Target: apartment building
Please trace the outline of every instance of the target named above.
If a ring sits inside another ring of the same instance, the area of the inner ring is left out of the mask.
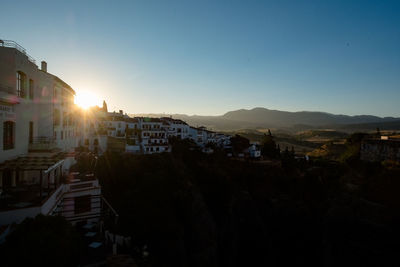
[[[183,139],[190,138],[189,131],[190,133],[190,126],[185,122],[181,120],[168,117],[162,117],[161,119],[165,124],[168,137],[170,137],[174,136],[180,139]]]
[[[1,142],[0,147],[0,163],[7,159],[13,158],[45,147],[49,148],[57,147],[65,151],[71,151],[76,145],[76,137],[74,98],[75,92],[69,85],[56,76],[47,72],[47,63],[42,60],[40,70],[35,61],[26,53],[25,49],[14,42],[2,40],[0,44],[0,138]]]
[[[142,127],[142,133],[141,131],[142,139],[142,143],[143,153],[146,154],[165,152],[169,151],[168,138],[167,130],[165,126],[165,122],[158,118],[140,118]]]
[[[67,197],[75,204],[73,191],[78,188],[86,195],[99,195],[100,189],[96,180],[84,183],[79,179],[66,179],[69,173],[70,166],[75,162],[75,148],[80,137],[82,124],[78,118],[82,116],[74,104],[75,91],[65,82],[58,77],[48,72],[46,62],[42,61],[40,68],[36,65],[36,61],[26,53],[25,49],[13,41],[0,40],[0,225],[9,225],[15,222],[20,223],[25,217],[32,217],[38,214],[52,214],[62,201]],[[86,208],[98,208],[86,202]]]

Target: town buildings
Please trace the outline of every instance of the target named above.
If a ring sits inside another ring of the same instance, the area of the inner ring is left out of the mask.
[[[190,138],[198,145],[203,148],[209,143],[221,146],[229,145],[229,136],[209,131],[203,127],[195,128],[182,121],[167,117],[159,118],[130,117],[121,111],[117,112],[109,112],[105,101],[102,107],[93,107],[88,110],[82,110],[74,104],[75,91],[63,80],[48,72],[47,63],[43,60],[39,69],[34,59],[27,54],[25,49],[13,41],[0,40],[0,226],[20,222],[27,217],[32,217],[38,214],[52,215],[59,214],[74,222],[88,222],[99,220],[104,201],[98,180],[90,173],[94,170],[87,170],[87,173],[71,173],[70,167],[76,163],[76,159],[80,154],[89,152],[93,155],[100,155],[106,151],[141,154],[150,154],[171,151],[169,140],[173,137],[180,139]]]
[[[103,102],[103,108],[95,107],[91,108],[86,114],[87,122],[90,126],[84,126],[84,130],[83,139],[78,141],[86,151],[92,151],[100,154],[106,151],[123,152],[138,154],[149,154],[165,152],[169,152],[171,148],[169,142],[170,138],[174,137],[180,139],[192,139],[199,147],[203,148],[210,143],[222,147],[229,146],[230,142],[230,136],[223,134],[210,131],[203,127],[194,127],[190,126],[184,121],[167,117],[156,118],[142,117],[131,117],[123,113],[123,111],[115,112],[108,112],[105,108],[107,103]]]

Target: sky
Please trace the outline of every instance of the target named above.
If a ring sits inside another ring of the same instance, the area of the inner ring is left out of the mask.
[[[93,92],[99,100],[105,99],[110,110],[122,109],[128,113],[178,113],[204,115],[220,115],[231,110],[259,107],[291,111],[320,111],[350,115],[365,114],[400,117],[400,1],[338,1],[266,1],[220,1],[192,0],[182,1],[149,0],[137,1],[22,1],[0,0],[0,38],[15,41],[24,47],[37,62],[44,60],[48,62],[48,71],[58,76],[73,87],[78,93],[84,91]]]

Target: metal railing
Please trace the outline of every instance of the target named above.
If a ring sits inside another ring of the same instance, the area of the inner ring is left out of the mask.
[[[119,215],[102,195],[89,195],[89,206],[87,210],[77,210],[74,202],[75,198],[73,197],[63,197],[57,204],[54,210],[49,214],[54,216],[56,215],[60,215],[66,218],[66,220],[76,222],[81,221],[85,221],[89,219],[98,219],[104,221],[107,225],[107,229],[111,230],[115,230],[118,222]]]
[[[30,142],[29,146],[29,150],[32,151],[53,150],[52,149],[56,148],[56,143],[54,137],[38,136],[39,137],[34,137],[32,141]]]
[[[0,47],[3,47],[14,48],[21,52],[22,53],[27,56],[28,60],[35,64],[36,64],[36,60],[32,58],[28,53],[27,55],[26,49],[14,41],[10,40],[8,40],[0,39]]]

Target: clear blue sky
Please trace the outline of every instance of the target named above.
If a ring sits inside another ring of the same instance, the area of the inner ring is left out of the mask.
[[[400,1],[238,1],[148,1],[39,1],[2,1],[0,5],[0,38],[16,40],[39,62],[45,59],[48,63],[48,70],[64,80],[77,90],[90,90],[107,100],[110,109],[122,109],[129,113],[159,112],[210,115],[217,115],[233,109],[260,107],[292,111],[315,110],[344,114],[370,114],[382,116],[400,116]]]

